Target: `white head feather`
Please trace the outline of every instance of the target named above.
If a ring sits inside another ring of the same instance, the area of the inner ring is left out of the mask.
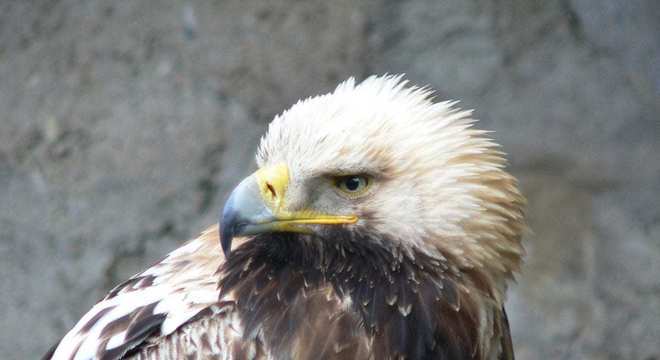
[[[487,266],[508,276],[518,268],[522,251],[520,244],[524,200],[518,191],[516,180],[503,170],[505,161],[496,144],[484,136],[486,132],[472,128],[471,111],[464,111],[455,107],[456,102],[432,102],[429,89],[406,86],[401,76],[369,77],[357,86],[352,78],[338,86],[334,92],[300,101],[274,119],[261,142],[257,156],[259,166],[287,163],[295,183],[322,174],[334,173],[345,174],[366,172],[382,174],[387,179],[353,209],[369,215],[355,226],[370,230],[429,252],[439,249],[457,256],[464,266]]]

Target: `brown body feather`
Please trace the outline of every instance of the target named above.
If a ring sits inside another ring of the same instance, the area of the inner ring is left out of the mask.
[[[305,235],[282,234],[258,237],[240,247],[222,269],[221,290],[225,293],[233,293],[238,303],[237,309],[248,336],[260,336],[276,358],[285,358],[292,353],[299,359],[336,358],[487,359],[484,354],[492,353],[491,339],[482,342],[480,329],[490,326],[486,331],[496,342],[508,339],[508,325],[499,320],[489,324],[480,324],[481,318],[502,318],[501,307],[491,294],[495,291],[476,278],[477,271],[462,272],[448,255],[441,260],[421,253],[407,254],[400,250],[383,248],[380,242],[347,233],[337,232],[333,239],[318,239]],[[487,316],[481,316],[480,311],[490,312]]]
[[[227,263],[217,262],[218,271],[207,271],[208,276],[220,276],[218,300],[187,320],[171,334],[163,334],[159,328],[170,314],[153,315],[154,304],[134,308],[130,313],[106,324],[102,332],[104,340],[98,344],[97,357],[101,359],[211,359],[216,358],[245,359],[493,359],[513,359],[506,316],[498,302],[490,295],[493,290],[475,271],[464,271],[457,267],[449,255],[441,260],[419,253],[411,256],[395,249],[385,249],[370,239],[348,236],[337,231],[333,247],[323,246],[329,242],[303,235],[281,234],[258,237],[239,246]],[[182,254],[180,259],[169,258],[171,265],[205,257],[208,250],[218,250],[217,232],[209,231],[199,240],[206,244],[193,253]],[[130,329],[123,346],[107,349],[108,340],[113,336]],[[84,324],[81,331],[87,331],[113,309],[106,308]],[[109,298],[128,291],[139,291],[130,280],[125,290],[114,289]],[[485,325],[482,320],[495,319]],[[480,315],[485,310],[489,316]]]

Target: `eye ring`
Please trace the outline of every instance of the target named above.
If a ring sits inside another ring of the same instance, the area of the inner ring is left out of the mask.
[[[355,198],[365,194],[371,185],[372,181],[371,177],[364,175],[355,174],[349,175],[337,176],[333,178],[333,184],[342,194],[351,198]]]

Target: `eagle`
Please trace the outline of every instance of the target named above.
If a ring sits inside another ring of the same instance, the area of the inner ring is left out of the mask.
[[[272,120],[256,151],[257,170],[235,186],[220,213],[220,221],[149,268],[112,289],[46,354],[46,358],[61,359],[456,359],[501,360],[514,358],[508,321],[504,306],[508,286],[522,266],[525,201],[515,178],[506,171],[505,155],[486,131],[475,129],[471,111],[461,110],[454,101],[436,101],[431,88],[412,86],[400,76],[372,76],[357,84],[352,77],[327,94],[301,100]]]

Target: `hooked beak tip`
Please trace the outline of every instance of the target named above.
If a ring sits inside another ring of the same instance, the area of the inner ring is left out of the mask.
[[[238,185],[230,195],[221,213],[219,222],[221,238],[221,246],[226,258],[230,257],[233,237],[245,235],[246,225],[254,221],[267,212],[259,194],[259,188],[253,176],[247,178]]]
[[[218,225],[222,228],[220,229],[221,237],[221,247],[226,259],[228,259],[231,254],[231,247],[233,236],[231,229],[225,229],[220,225]]]

